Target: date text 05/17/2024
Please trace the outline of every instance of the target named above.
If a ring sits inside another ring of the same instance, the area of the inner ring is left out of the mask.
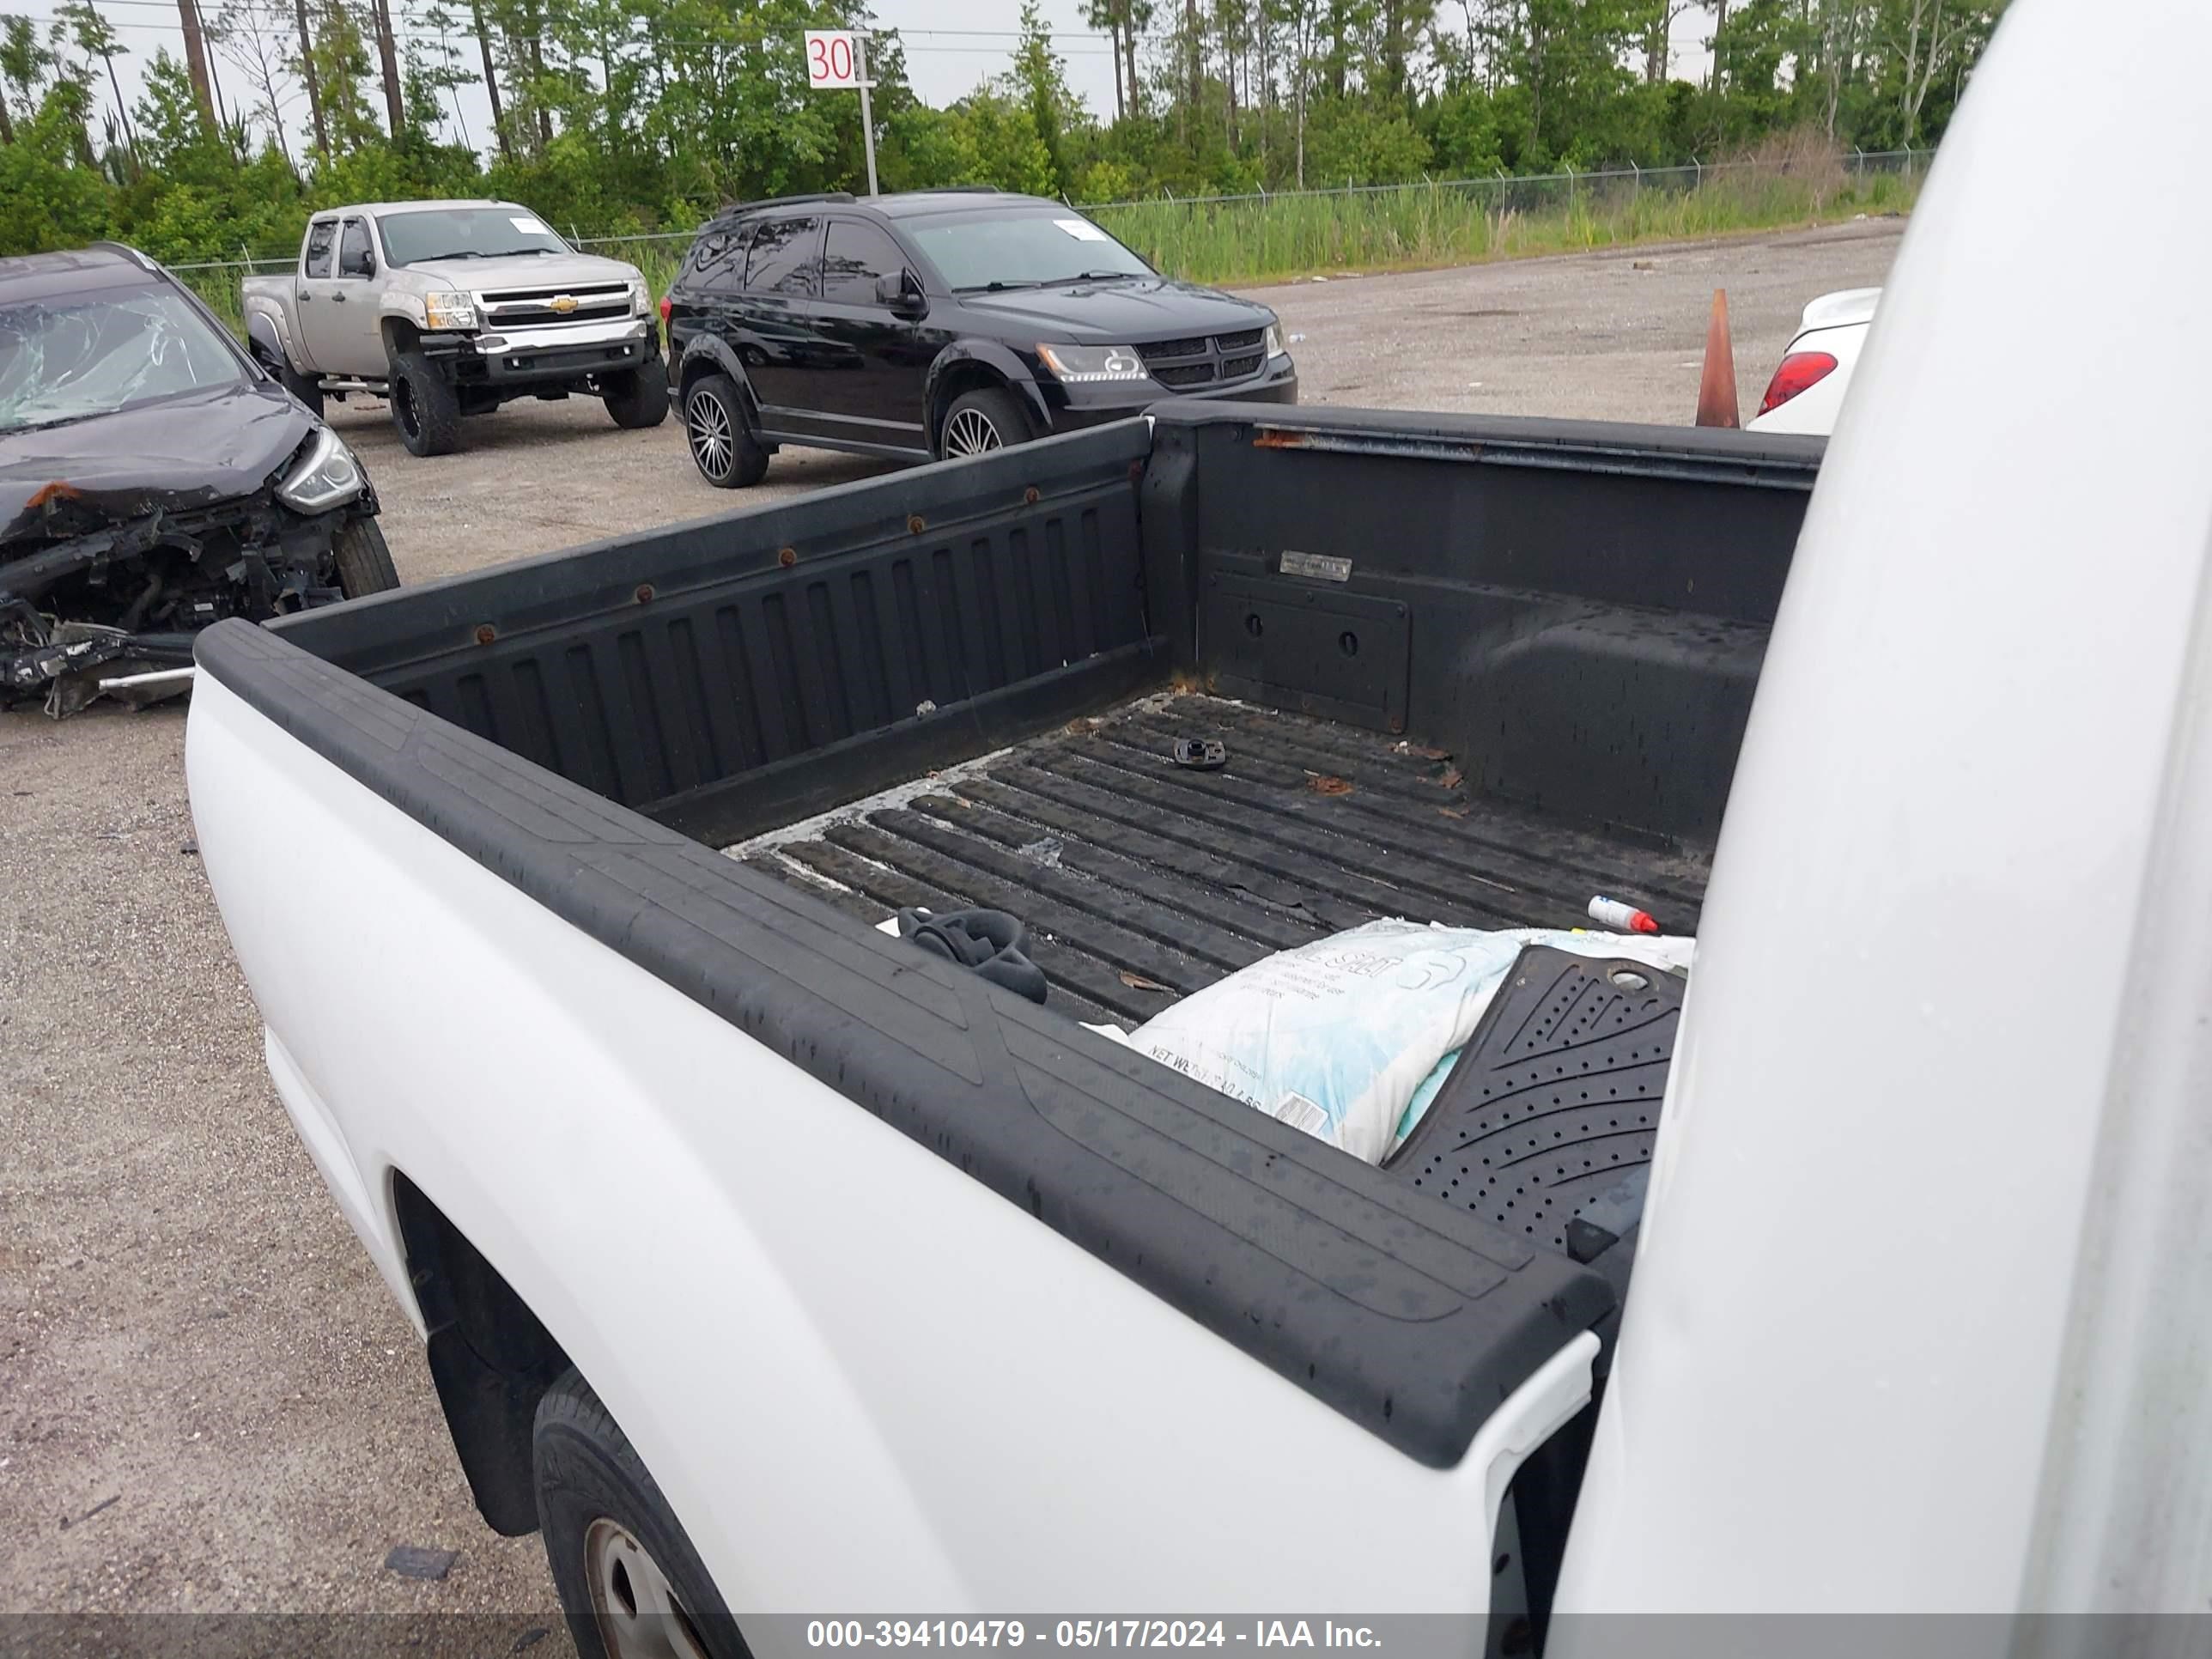
[[[941,1618],[927,1620],[818,1620],[807,1622],[805,1641],[809,1648],[1018,1648],[1030,1644],[1055,1649],[1126,1648],[1376,1648],[1382,1644],[1371,1626],[1327,1620],[1256,1619],[1232,1621],[1220,1619],[1090,1618],[1039,1620]]]

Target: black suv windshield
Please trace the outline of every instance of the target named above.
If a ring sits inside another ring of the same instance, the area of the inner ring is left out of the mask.
[[[181,295],[166,288],[151,287],[84,300],[41,301],[0,306],[0,431],[18,431],[81,419],[210,386],[234,384],[245,377],[239,360],[207,320]]]
[[[378,221],[390,264],[403,266],[442,258],[471,257],[499,258],[539,252],[560,254],[569,252],[565,243],[536,216],[519,207],[495,206],[413,210],[380,215]]]
[[[1038,285],[1092,277],[1139,276],[1153,274],[1144,260],[1091,222],[1069,210],[1064,213],[959,214],[906,221],[900,226],[955,290]]]

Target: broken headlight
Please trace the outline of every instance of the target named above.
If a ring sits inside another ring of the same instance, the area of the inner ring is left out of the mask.
[[[363,474],[354,455],[331,429],[319,427],[304,452],[276,488],[276,498],[284,504],[305,514],[321,514],[357,498],[363,489]]]

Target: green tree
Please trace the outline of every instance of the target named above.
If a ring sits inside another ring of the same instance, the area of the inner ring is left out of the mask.
[[[81,164],[77,148],[83,137],[82,125],[65,104],[48,99],[12,129],[13,136],[0,150],[0,256],[76,247],[112,233],[112,187],[100,173]]]
[[[104,68],[112,97],[115,117],[126,143],[131,142],[128,106],[121,91],[113,60],[129,52],[91,0],[64,0],[54,9],[56,21],[49,37],[58,42],[64,40],[79,53],[87,70],[96,58]]]
[[[1042,195],[1057,194],[1057,184],[1051,155],[1027,106],[988,88],[981,88],[952,106],[951,112],[959,125],[954,145],[963,163],[959,174],[935,181],[948,184],[990,184],[1005,190]]]
[[[11,14],[0,20],[0,121],[6,121],[5,141],[13,143],[14,116],[27,121],[37,114],[45,85],[54,67],[54,54],[40,35],[33,19]]]
[[[1006,91],[1025,108],[1049,161],[1050,183],[1044,194],[1062,194],[1069,185],[1067,143],[1070,128],[1083,123],[1082,106],[1066,88],[1064,61],[1054,50],[1050,29],[1043,18],[1039,0],[1023,0],[1018,44],[1015,50],[1013,68],[1005,80]]]
[[[321,94],[324,124],[332,159],[380,141],[383,132],[374,113],[368,90],[374,73],[368,50],[359,23],[345,0],[310,0],[310,21],[313,32],[312,61]]]

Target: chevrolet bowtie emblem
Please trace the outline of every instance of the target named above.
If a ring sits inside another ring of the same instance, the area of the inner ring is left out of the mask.
[[[549,308],[557,314],[565,316],[575,311],[580,303],[574,296],[568,295],[558,295],[549,301]]]

